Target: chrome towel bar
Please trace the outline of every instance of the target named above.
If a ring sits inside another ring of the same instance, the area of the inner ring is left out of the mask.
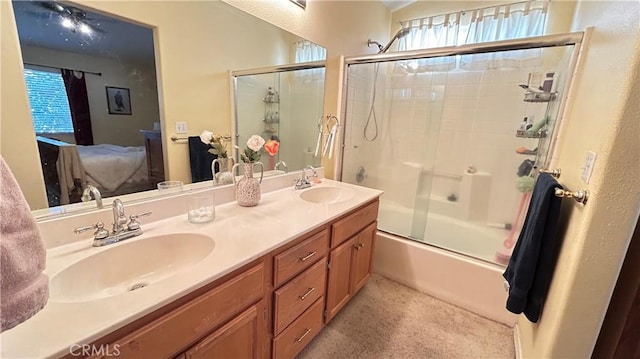
[[[540,173],[545,173],[549,174],[556,179],[560,177],[561,173],[561,170],[558,168],[552,170],[542,169],[539,170]]]
[[[188,136],[181,137],[174,135],[170,137],[171,141],[175,142],[185,140],[185,141],[188,140]],[[222,139],[226,141],[230,141],[231,140],[231,136],[229,135],[221,135]]]
[[[589,196],[589,192],[586,190],[572,191],[564,190],[559,188],[555,188],[555,196],[557,197],[568,198],[573,198],[576,202],[584,204],[586,204],[587,201]]]

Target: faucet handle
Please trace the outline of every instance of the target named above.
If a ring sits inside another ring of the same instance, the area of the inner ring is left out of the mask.
[[[153,213],[150,211],[134,215],[130,215],[129,219],[129,223],[127,225],[128,230],[136,230],[140,228],[140,224],[138,220],[137,220],[139,217],[151,215]]]
[[[98,222],[94,225],[81,227],[78,227],[74,229],[74,233],[78,234],[87,231],[87,230],[96,229],[94,233],[94,239],[103,239],[108,237],[109,235],[109,231],[104,228],[104,223],[102,222]]]

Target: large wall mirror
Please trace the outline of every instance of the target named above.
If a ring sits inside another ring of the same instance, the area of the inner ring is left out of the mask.
[[[31,96],[28,109],[16,108],[27,116],[2,117],[2,127],[4,134],[17,128],[24,138],[24,146],[33,146],[32,152],[3,145],[2,154],[16,175],[24,192],[35,191],[25,195],[33,210],[62,205],[59,211],[34,211],[36,215],[69,211],[74,205],[64,205],[81,199],[81,191],[72,191],[72,181],[86,180],[100,189],[104,198],[134,192],[152,196],[159,195],[154,185],[161,179],[191,181],[188,145],[169,139],[176,134],[176,122],[187,122],[187,133],[180,136],[197,136],[203,130],[229,134],[234,132],[229,77],[229,71],[295,63],[295,46],[307,41],[220,1],[194,2],[162,2],[148,7],[138,3],[77,1],[73,2],[12,1],[17,28],[3,34],[3,40],[19,37],[24,73],[28,88],[42,91],[40,95]],[[67,95],[67,102],[73,102],[76,92],[67,88],[69,82],[81,82],[79,88],[87,88],[84,103],[64,111],[86,111],[90,120],[90,131],[76,123],[41,125],[29,118],[36,108],[57,110],[56,103],[46,90],[56,86],[57,95]],[[83,168],[94,165],[93,172],[73,173],[61,180],[71,189],[65,193],[48,192],[44,183],[35,183],[40,176],[47,180],[48,173],[29,176],[31,169],[57,170],[57,159],[42,152],[44,148],[55,146],[67,162],[82,161],[85,156],[68,156],[68,145],[83,148],[82,152],[95,152],[95,159],[81,162]],[[314,93],[313,104],[322,104],[322,90]],[[309,121],[309,134],[315,130],[317,118],[316,114]],[[3,76],[2,86],[7,88],[13,84]],[[299,169],[294,160],[288,170]],[[32,153],[17,160],[19,153]],[[32,128],[26,136],[24,127]],[[77,206],[83,211],[88,206]],[[52,131],[51,126],[62,130]]]
[[[24,75],[43,174],[48,207],[81,202],[84,187],[91,185],[99,189],[104,198],[154,189],[158,181],[164,180],[163,175],[156,179],[149,175],[148,156],[153,155],[145,146],[146,131],[160,130],[160,119],[152,29],[89,11],[70,4],[45,1],[12,1],[24,65]]]

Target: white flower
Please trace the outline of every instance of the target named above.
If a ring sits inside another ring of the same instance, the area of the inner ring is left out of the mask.
[[[214,135],[213,132],[205,130],[201,133],[200,137],[201,141],[205,144],[210,144],[211,140],[212,140]]]
[[[254,151],[259,151],[262,147],[264,145],[265,141],[261,136],[256,135],[252,135],[247,142],[247,147]]]

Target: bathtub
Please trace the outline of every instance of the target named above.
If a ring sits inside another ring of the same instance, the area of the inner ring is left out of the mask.
[[[503,267],[455,253],[459,252],[491,261],[505,236],[506,231],[471,223],[432,213],[423,213],[424,221],[420,223],[420,213],[416,214],[407,208],[382,201],[379,210],[377,240],[375,246],[373,264],[373,272],[447,302],[488,318],[513,327],[518,317],[505,309],[507,294],[504,288]],[[412,232],[421,231],[425,239],[425,243],[401,237],[388,232],[393,232],[406,234],[410,227]],[[437,247],[451,249],[446,250]]]
[[[378,220],[378,227],[386,232],[403,236],[408,235],[412,238],[432,245],[484,260],[493,262],[496,251],[502,247],[502,243],[507,236],[508,231],[487,226],[481,223],[464,221],[436,213],[415,211],[392,202],[383,199],[380,204]]]
[[[504,288],[502,274],[504,268],[476,260],[431,246],[423,244],[380,231],[378,230],[373,257],[373,272],[444,301],[503,324],[513,327],[518,317],[505,309],[507,294]]]

